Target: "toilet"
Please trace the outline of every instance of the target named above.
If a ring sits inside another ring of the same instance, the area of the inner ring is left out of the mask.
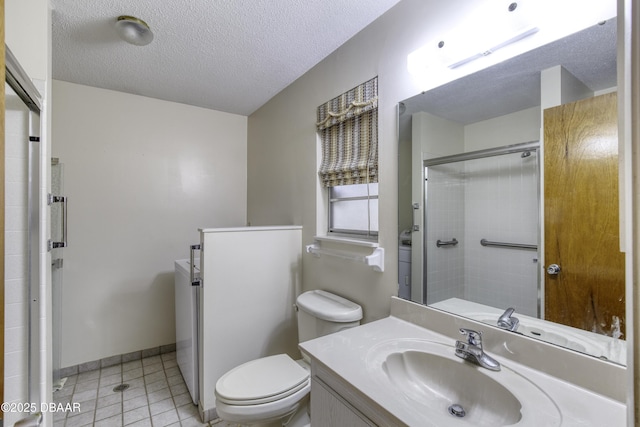
[[[306,356],[299,360],[294,360],[286,354],[279,354],[250,361],[230,370],[219,379],[215,387],[216,409],[219,417],[224,421],[245,425],[254,425],[300,427],[309,426],[308,408],[310,385],[310,366]],[[322,290],[313,290],[301,294],[296,301],[299,343],[359,325],[362,317],[362,308],[349,300]]]

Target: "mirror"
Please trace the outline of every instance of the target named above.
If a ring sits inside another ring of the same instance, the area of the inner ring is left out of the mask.
[[[402,101],[398,106],[399,161],[399,296],[443,310],[621,364],[626,364],[624,301],[624,256],[619,252],[617,203],[616,20],[611,19],[483,70]],[[609,141],[573,147],[567,142],[592,130],[566,128],[577,116],[580,127],[593,120]],[[588,169],[600,158],[607,160],[604,169]],[[577,222],[587,219],[586,231],[580,233]],[[606,267],[593,270],[601,258],[606,258]],[[568,164],[567,160],[582,157],[582,163]],[[579,199],[589,202],[584,208]],[[565,252],[553,252],[560,246]]]

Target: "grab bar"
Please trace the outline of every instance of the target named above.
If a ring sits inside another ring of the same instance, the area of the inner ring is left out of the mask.
[[[193,287],[194,286],[200,286],[201,284],[201,278],[196,276],[195,272],[195,268],[194,261],[195,263],[195,258],[194,254],[196,250],[201,250],[201,246],[200,244],[190,245],[190,281]]]
[[[506,248],[515,248],[531,250],[538,250],[538,245],[521,244],[513,243],[497,242],[489,241],[485,239],[481,239],[479,243],[483,246],[503,247]]]
[[[58,248],[64,248],[68,246],[67,241],[67,210],[68,197],[62,196],[56,196],[48,193],[48,205],[52,205],[54,203],[62,203],[62,241],[52,241],[50,238],[48,241],[48,251]]]
[[[437,247],[450,246],[454,246],[458,244],[459,243],[456,238],[451,239],[453,240],[447,241],[437,240],[436,245]]]

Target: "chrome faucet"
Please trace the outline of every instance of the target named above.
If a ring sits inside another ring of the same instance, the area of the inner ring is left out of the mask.
[[[467,342],[456,340],[455,351],[455,355],[487,369],[494,371],[500,371],[500,363],[485,353],[484,353],[482,345],[482,333],[478,331],[462,328],[460,328],[460,334],[467,336]]]
[[[515,312],[514,308],[509,308],[498,318],[497,325],[501,328],[511,331],[516,331],[519,325],[519,319],[511,316]]]

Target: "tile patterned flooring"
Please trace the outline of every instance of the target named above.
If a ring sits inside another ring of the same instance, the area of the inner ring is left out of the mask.
[[[219,420],[214,420],[208,423],[201,423],[196,406],[192,402],[185,383],[177,365],[175,351],[92,371],[85,372],[69,377],[62,389],[54,393],[54,402],[65,404],[79,404],[79,411],[57,412],[54,417],[54,427],[73,427],[94,426],[117,427],[125,426],[136,427],[193,427],[231,427],[231,425]],[[114,390],[115,386],[128,383],[128,388],[123,391]]]

